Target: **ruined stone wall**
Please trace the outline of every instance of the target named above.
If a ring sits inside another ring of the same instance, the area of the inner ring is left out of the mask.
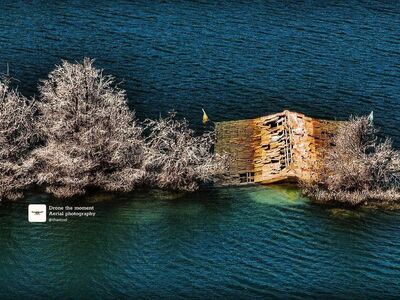
[[[293,174],[297,179],[306,180],[310,180],[314,176],[313,171],[317,168],[320,161],[326,148],[329,147],[333,136],[337,132],[340,122],[310,118],[302,114],[291,112],[287,112],[288,116],[289,124],[292,130],[291,131],[292,157],[293,157],[291,167]]]
[[[228,154],[230,158],[229,161],[228,172],[223,181],[223,183],[228,185],[245,184],[254,182],[254,168],[253,164],[254,156],[254,149],[256,145],[254,143],[254,129],[253,120],[241,120],[235,121],[220,122],[216,123],[217,141],[215,147],[215,152]]]
[[[217,134],[216,153],[228,153],[231,157],[231,165],[225,182],[230,184],[269,183],[288,180],[310,180],[313,176],[313,171],[323,155],[324,148],[329,146],[331,139],[338,129],[339,122],[333,121],[314,119],[295,112],[285,111],[283,112],[251,120],[234,121],[217,123]]]

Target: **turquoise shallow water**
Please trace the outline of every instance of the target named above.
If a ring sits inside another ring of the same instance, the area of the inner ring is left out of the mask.
[[[400,5],[395,1],[153,1],[0,1],[0,72],[5,72],[7,61],[20,91],[30,96],[36,95],[38,79],[45,77],[61,59],[80,60],[85,56],[96,58],[96,65],[115,77],[127,91],[129,103],[141,120],[175,109],[196,128],[201,128],[201,107],[205,108],[212,121],[248,118],[290,109],[316,117],[344,119],[351,114],[375,113],[375,123],[400,146],[400,83]],[[27,223],[27,204],[32,203],[59,203],[43,194],[32,194],[20,203],[0,203],[0,298],[109,298],[135,296],[146,298],[166,297],[173,298],[263,298],[274,295],[283,298],[366,296],[384,298],[400,296],[400,216],[398,211],[363,210],[349,211],[315,206],[300,198],[297,191],[289,187],[271,188],[255,187],[243,189],[213,189],[181,197],[155,192],[113,196],[96,203],[97,216],[92,219],[77,219],[61,224],[50,223],[35,225]],[[81,204],[94,198],[71,200]]]
[[[253,299],[274,296],[283,298],[326,297],[385,297],[400,295],[400,237],[400,213],[395,211],[360,210],[352,211],[315,206],[299,196],[297,189],[289,187],[250,187],[244,188],[214,189],[184,196],[156,192],[102,197],[101,203],[96,200],[99,196],[65,202],[51,200],[42,195],[32,195],[23,202],[0,204],[0,298],[110,298],[128,296],[147,298],[165,297],[172,298],[206,298],[221,297]],[[66,223],[31,224],[27,222],[27,203],[67,204],[94,205],[98,216],[94,218],[71,219]]]

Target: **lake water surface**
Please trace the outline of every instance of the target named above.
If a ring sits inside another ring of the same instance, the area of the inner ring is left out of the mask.
[[[400,294],[399,276],[400,238],[400,211],[356,210],[352,211],[314,206],[300,196],[296,189],[288,187],[251,187],[247,188],[214,189],[180,197],[159,192],[130,194],[97,201],[98,196],[76,201],[58,202],[41,195],[32,195],[25,201],[0,205],[0,297],[37,298],[110,298],[128,296],[147,298],[165,297],[172,298],[245,298],[249,299],[267,297],[358,297],[362,295],[383,298]],[[50,223],[32,224],[27,222],[27,203],[39,203],[54,205],[95,205],[97,215],[93,218],[71,218],[65,223]]]
[[[204,107],[212,121],[248,118],[290,109],[316,117],[344,119],[351,114],[366,114],[374,110],[376,124],[400,146],[400,5],[395,1],[287,1],[82,1],[0,1],[0,72],[5,72],[7,62],[20,90],[28,96],[37,95],[37,83],[63,59],[80,60],[85,56],[96,58],[96,65],[121,81],[138,118],[154,117],[174,109],[189,120],[194,128],[201,128],[201,108]],[[398,211],[359,210],[349,211],[316,206],[301,198],[297,190],[289,187],[256,187],[241,189],[212,189],[180,197],[158,192],[115,195],[99,202],[92,197],[59,202],[42,194],[31,194],[22,202],[0,204],[0,298],[75,298],[129,296],[183,298],[239,297],[250,298],[271,296],[290,297],[345,297],[378,296],[382,298],[400,296],[400,215]],[[96,202],[96,218],[71,219],[66,223],[49,223],[34,225],[27,222],[28,203],[66,204]]]

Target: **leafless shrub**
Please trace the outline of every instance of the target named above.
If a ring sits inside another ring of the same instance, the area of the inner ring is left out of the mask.
[[[10,88],[10,82],[6,77],[0,84],[0,179],[0,199],[9,199],[13,200],[22,197],[22,192],[27,186],[33,182],[31,161],[27,157],[36,139],[34,127],[34,117],[36,108],[33,101],[28,100],[15,90]]]
[[[102,71],[93,67],[93,60],[85,58],[83,62],[72,64],[63,60],[62,65],[56,67],[42,83],[40,90],[38,129],[46,145],[35,150],[33,154],[37,170],[37,183],[45,185],[47,191],[59,197],[68,197],[79,194],[83,194],[88,187],[96,187],[111,191],[129,191],[137,184],[142,177],[141,163],[143,143],[141,135],[143,130],[136,122],[127,105],[124,91],[115,86],[113,77],[103,75]]]
[[[39,87],[40,100],[34,105],[16,91],[10,90],[8,80],[0,84],[0,197],[13,199],[21,196],[24,188],[33,182],[45,187],[46,191],[58,197],[68,197],[85,193],[88,188],[95,187],[110,191],[130,191],[137,185],[156,187],[164,189],[192,191],[198,188],[200,183],[214,182],[219,176],[225,172],[226,158],[212,153],[215,133],[211,132],[196,136],[185,120],[180,121],[174,118],[174,114],[157,120],[145,120],[144,127],[139,125],[127,105],[124,91],[115,86],[113,77],[103,75],[101,70],[94,68],[92,59],[84,59],[83,63],[72,64],[65,61],[48,75]]]
[[[145,121],[145,131],[149,133],[145,141],[146,147],[143,163],[146,176],[146,184],[163,189],[190,191],[196,190],[200,183],[208,183],[213,182],[226,171],[226,157],[211,153],[212,147],[214,143],[214,132],[209,132],[195,137],[194,131],[189,128],[186,120],[177,120],[174,113],[170,113],[169,117]]]
[[[353,118],[341,127],[338,133],[334,139],[334,146],[327,150],[323,160],[316,173],[317,173],[316,180],[311,183],[302,183],[304,193],[319,202],[323,202],[336,201],[354,205],[362,204],[370,200],[377,202],[388,202],[400,200],[400,152],[392,148],[392,142],[388,139],[381,141],[377,138],[377,131],[368,117]]]

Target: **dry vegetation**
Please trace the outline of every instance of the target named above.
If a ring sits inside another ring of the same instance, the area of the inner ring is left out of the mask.
[[[27,158],[32,147],[36,140],[34,125],[35,106],[34,101],[29,101],[16,91],[10,88],[10,80],[5,77],[0,83],[0,199],[16,199],[22,196],[23,190],[33,182],[32,169],[31,161]]]
[[[39,100],[35,106],[16,92],[9,90],[8,82],[0,84],[0,127],[1,131],[0,144],[1,197],[14,199],[22,196],[21,191],[32,183],[42,186],[50,193],[58,197],[69,197],[84,193],[90,188],[98,188],[110,191],[129,191],[138,186],[155,187],[164,189],[193,191],[202,183],[213,182],[225,169],[224,158],[213,154],[211,150],[213,143],[212,133],[195,136],[185,120],[179,121],[172,116],[157,120],[146,120],[144,124],[139,124],[128,107],[125,92],[116,86],[113,77],[103,75],[101,70],[94,68],[92,60],[86,59],[81,63],[72,64],[65,61],[48,75],[39,88]],[[39,142],[34,138],[39,136]]]
[[[129,191],[139,186],[172,190],[194,191],[202,184],[215,182],[226,171],[227,157],[213,154],[214,132],[196,135],[185,120],[177,120],[174,113],[166,117],[139,123],[128,108],[125,92],[116,86],[113,77],[104,75],[101,70],[94,68],[92,60],[86,59],[81,63],[70,63],[65,61],[48,75],[39,88],[39,98],[37,102],[27,99],[11,88],[9,80],[5,77],[0,84],[0,198],[15,199],[21,197],[24,190],[33,183],[42,186],[56,197],[68,197],[85,193],[90,187],[110,191]],[[390,140],[379,141],[376,130],[367,117],[352,119],[341,128],[334,139],[334,146],[328,149],[316,173],[316,180],[311,183],[302,183],[304,193],[319,202],[336,201],[353,205],[363,204],[372,201],[386,203],[400,199],[400,153],[392,148]]]
[[[213,154],[214,132],[196,135],[185,120],[176,120],[174,112],[165,118],[138,123],[127,104],[125,92],[116,86],[113,77],[103,75],[101,70],[94,68],[92,60],[86,59],[81,63],[72,64],[65,61],[48,75],[39,88],[40,94],[37,102],[27,99],[11,88],[7,77],[0,81],[0,199],[16,199],[21,197],[24,190],[32,184],[43,186],[47,191],[58,197],[69,197],[86,192],[89,187],[112,191],[129,191],[139,186],[173,190],[194,191],[202,184],[215,182],[226,171],[227,157]],[[341,128],[334,139],[334,146],[328,149],[316,173],[316,180],[311,183],[302,183],[304,193],[320,203],[335,201],[353,205],[357,205],[373,201],[380,203],[389,203],[400,199],[400,153],[392,148],[390,140],[379,141],[376,130],[367,117],[352,119]]]
[[[191,191],[198,189],[199,183],[213,182],[221,175],[225,172],[226,158],[217,154],[212,154],[211,148],[214,143],[214,133],[206,133],[199,136],[195,136],[194,132],[189,128],[186,120],[179,121],[174,118],[176,114],[172,113],[168,117],[155,120],[146,120],[145,125],[146,131],[150,133],[145,140],[146,150],[144,156],[144,161],[143,165],[146,172],[146,181],[148,185],[164,189]]]
[[[37,177],[38,183],[45,186],[47,191],[59,197],[68,197],[78,194],[83,194],[88,187],[97,187],[111,191],[129,191],[136,185],[142,176],[142,172],[140,168],[143,143],[141,136],[142,130],[137,124],[128,108],[124,91],[114,86],[113,77],[103,75],[101,71],[93,67],[93,60],[85,59],[82,64],[72,64],[65,61],[48,75],[48,79],[44,80],[40,88],[38,131],[45,141],[45,146],[37,149],[32,153],[37,165]]]
[[[370,202],[385,204],[400,200],[400,152],[394,149],[389,139],[382,141],[377,137],[377,131],[368,117],[362,117],[358,118],[353,118],[343,126],[335,137],[333,142],[334,146],[327,150],[323,160],[317,171],[317,176],[315,182],[311,183],[303,183],[303,189],[305,194],[316,201],[325,203],[334,201],[352,205],[366,204]]]

